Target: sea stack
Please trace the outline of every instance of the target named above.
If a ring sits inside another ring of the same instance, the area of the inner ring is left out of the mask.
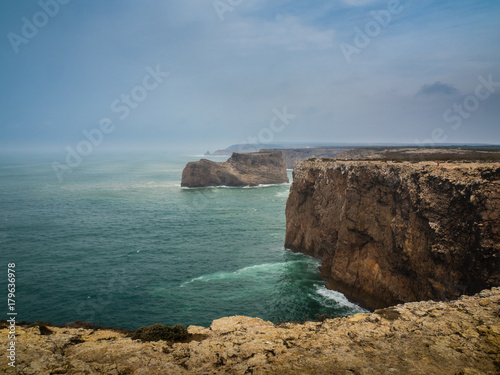
[[[455,299],[461,295],[477,293],[482,289],[500,285],[500,163],[428,162],[345,161],[316,159],[297,163],[293,173],[293,181],[286,209],[286,248],[313,256],[322,260],[322,274],[327,281],[327,287],[342,292],[349,298],[370,309],[382,308],[411,301]]]
[[[191,162],[187,164],[183,171],[181,185],[183,187],[191,187],[230,186],[236,187],[251,186],[255,186],[263,184],[279,184],[289,182],[286,170],[286,165],[283,159],[281,152],[259,152],[255,153],[233,153],[231,157],[225,162],[219,163],[205,159],[195,162]]]

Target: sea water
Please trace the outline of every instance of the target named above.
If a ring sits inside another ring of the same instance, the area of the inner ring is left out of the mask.
[[[0,156],[0,269],[5,269],[4,277],[0,278],[0,289],[7,293],[7,263],[15,263],[16,277],[15,303],[18,321],[44,321],[57,324],[79,320],[110,326],[132,329],[155,323],[209,326],[212,320],[231,315],[246,315],[276,322],[312,319],[321,314],[343,316],[363,311],[339,293],[326,289],[318,273],[319,260],[284,249],[285,223],[285,206],[291,184],[241,188],[218,187],[186,190],[179,185],[184,164],[200,158],[192,155],[115,155],[88,157],[65,173],[60,181],[52,168],[51,161],[65,162],[39,156]]]

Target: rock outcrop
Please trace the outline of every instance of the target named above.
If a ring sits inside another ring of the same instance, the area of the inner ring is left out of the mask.
[[[304,160],[311,158],[331,158],[335,157],[341,153],[346,151],[346,148],[333,147],[329,147],[317,148],[312,147],[310,148],[301,148],[279,149],[263,149],[259,152],[281,152],[286,165],[288,169],[292,169],[296,162]]]
[[[404,302],[434,299],[439,300],[453,299],[463,294],[473,294],[484,288],[500,285],[500,163],[466,163],[406,162],[311,160],[297,163],[286,209],[286,247],[322,259],[322,275],[327,279],[327,287],[340,291],[349,298],[370,309],[381,308]]]
[[[257,153],[234,153],[226,162],[220,163],[204,159],[197,162],[191,162],[187,164],[183,171],[181,185],[183,187],[236,186],[255,186],[263,184],[277,184],[289,182],[284,161],[281,152],[261,152]]]
[[[468,146],[458,147],[460,146],[442,148],[438,147],[394,147],[378,146],[369,148],[363,147],[353,148],[337,154],[336,158],[340,160],[368,160],[391,161],[395,160],[416,162],[421,161],[485,161],[496,162],[500,161],[500,146]]]
[[[288,375],[321,374],[423,374],[455,375],[500,374],[500,288],[492,288],[472,297],[464,296],[454,302],[416,302],[345,318],[329,319],[322,322],[286,323],[278,325],[255,318],[236,316],[214,320],[210,328],[188,326],[191,342],[173,343],[162,341],[143,343],[117,331],[51,327],[42,331],[39,327],[17,326],[16,368],[9,367],[6,355],[2,355],[0,361],[0,373],[34,375],[57,374],[170,374],[284,374]],[[8,328],[1,328],[0,333],[0,347],[9,348]]]

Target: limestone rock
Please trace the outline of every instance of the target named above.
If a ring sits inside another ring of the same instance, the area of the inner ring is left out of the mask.
[[[404,302],[432,299],[441,300],[456,298],[463,294],[473,294],[484,288],[500,285],[500,163],[442,163],[428,162],[334,161],[310,160],[297,163],[286,209],[287,224],[285,246],[293,250],[306,253],[322,260],[322,275],[327,279],[327,287],[343,292],[346,296],[371,309],[385,307]]]
[[[188,330],[194,338],[191,342],[171,343],[163,341],[141,342],[116,331],[50,327],[51,335],[41,335],[38,327],[16,326],[16,369],[9,367],[5,354],[0,359],[0,373],[33,375],[58,374],[149,374],[284,374],[288,375],[319,374],[435,374],[443,375],[472,374],[498,374],[500,370],[500,288],[492,288],[474,296],[464,296],[452,302],[435,302],[429,301],[409,303],[374,312],[316,322],[274,324],[255,318],[238,316],[219,319],[213,322],[210,328],[190,326]],[[0,333],[0,347],[8,348],[8,328],[1,328]]]
[[[346,148],[334,147],[321,147],[319,148],[313,147],[309,148],[297,148],[275,149],[261,149],[260,152],[274,152],[278,151],[282,153],[285,162],[288,169],[292,169],[297,162],[311,158],[332,158],[345,151],[346,151]]]
[[[246,154],[240,153],[233,153],[231,157],[225,162],[219,163],[204,159],[197,162],[191,162],[187,164],[183,171],[182,176],[181,186],[186,187],[230,186],[256,186],[262,184],[277,184],[289,182],[284,161],[281,152],[259,152]]]

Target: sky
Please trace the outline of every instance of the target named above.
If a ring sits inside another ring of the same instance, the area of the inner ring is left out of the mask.
[[[500,1],[444,0],[397,1],[361,0],[314,1],[282,0],[141,0],[47,0],[31,1],[8,0],[0,2],[0,150],[71,150],[84,154],[92,149],[140,149],[213,151],[238,143],[320,142],[391,143],[477,143],[500,144]]]

